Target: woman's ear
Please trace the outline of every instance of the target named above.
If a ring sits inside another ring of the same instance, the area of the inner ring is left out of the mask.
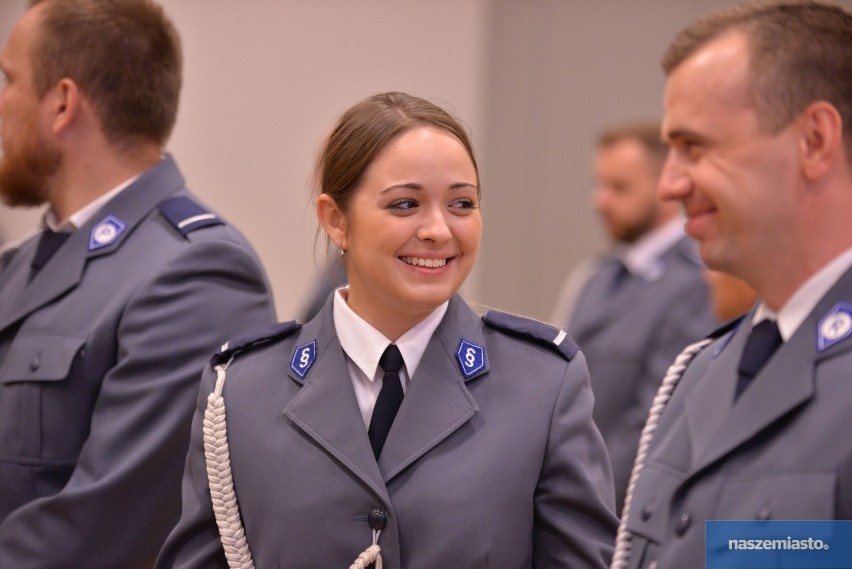
[[[348,250],[346,219],[344,214],[340,209],[336,202],[327,194],[320,194],[316,200],[316,211],[319,222],[331,241],[337,245],[343,251]]]

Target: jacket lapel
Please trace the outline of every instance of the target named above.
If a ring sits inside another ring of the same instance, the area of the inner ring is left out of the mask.
[[[408,466],[455,432],[480,410],[467,388],[456,354],[463,339],[478,346],[485,347],[481,319],[457,296],[451,299],[447,312],[428,345],[419,367],[410,384],[379,459],[379,467],[387,483]],[[488,370],[486,357],[486,366],[468,380],[485,381]]]
[[[707,455],[709,449],[716,441],[723,427],[730,419],[733,403],[739,361],[748,333],[749,315],[743,319],[743,323],[733,332],[733,336],[706,369],[705,375],[690,393],[685,403],[688,432],[692,453],[690,464],[692,468]]]
[[[821,352],[817,352],[819,328],[825,317],[840,303],[852,304],[852,269],[849,269],[817,305],[790,339],[784,343],[743,393],[737,403],[732,404],[738,364],[749,331],[747,326],[741,326],[729,345],[708,369],[708,378],[720,378],[717,382],[703,381],[690,395],[687,404],[687,414],[694,459],[691,473],[697,472],[749,440],[790,411],[803,404],[814,396],[816,367],[820,361],[848,351],[852,346],[852,335],[845,337]]]
[[[372,450],[351,382],[345,357],[334,330],[333,313],[333,297],[330,297],[318,316],[303,327],[297,341],[296,350],[316,340],[317,346],[315,361],[303,379],[291,368],[288,373],[292,380],[302,384],[301,389],[284,408],[283,413],[306,434],[369,487],[391,508],[390,500]]]
[[[814,356],[815,334],[810,317],[789,340],[785,342],[742,394],[737,402],[733,404],[734,386],[737,375],[738,360],[742,352],[742,345],[730,352],[736,355],[733,368],[724,382],[720,382],[717,397],[727,398],[727,412],[719,413],[722,424],[715,431],[709,430],[711,438],[701,450],[696,449],[694,471],[702,469],[752,438],[787,413],[810,398],[814,391]],[[749,331],[747,326],[738,335],[743,342]],[[712,409],[716,401],[705,401],[706,409]]]
[[[110,201],[83,226],[73,233],[51,260],[33,279],[29,282],[29,264],[35,252],[35,246],[28,243],[26,253],[17,255],[15,261],[15,272],[2,293],[9,300],[0,307],[0,331],[72,289],[81,281],[89,259],[110,254],[118,249],[137,224],[165,197],[183,187],[184,181],[170,156],[166,156],[163,160]],[[92,249],[90,245],[93,230],[110,215],[126,226],[109,245]]]

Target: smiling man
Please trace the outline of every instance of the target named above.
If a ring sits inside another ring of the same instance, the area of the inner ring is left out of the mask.
[[[646,430],[654,435],[649,445],[640,447],[613,567],[700,568],[705,562],[705,520],[827,520],[852,518],[852,444],[845,431],[852,420],[852,392],[849,381],[852,355],[852,155],[852,14],[836,5],[790,0],[736,6],[698,21],[677,37],[663,60],[667,75],[663,134],[671,149],[660,182],[662,197],[681,203],[687,216],[686,232],[698,240],[706,265],[741,277],[756,290],[761,300],[745,318],[684,353],[668,378]]]

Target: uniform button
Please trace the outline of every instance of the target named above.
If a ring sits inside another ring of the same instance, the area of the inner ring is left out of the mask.
[[[691,525],[691,517],[689,513],[684,512],[678,519],[675,526],[675,531],[678,536],[683,536]]]
[[[40,359],[39,355],[36,355],[32,360],[30,363],[30,370],[34,372],[37,371],[40,366]]]
[[[641,513],[641,517],[642,521],[648,521],[652,515],[653,511],[653,507],[649,505],[647,505],[642,509]]]
[[[370,513],[367,520],[372,530],[382,530],[385,528],[387,520],[387,516],[385,512],[381,509],[375,508]]]

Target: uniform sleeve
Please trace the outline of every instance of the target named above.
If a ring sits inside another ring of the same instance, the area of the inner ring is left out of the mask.
[[[618,519],[614,515],[614,493],[611,469],[602,438],[592,420],[593,401],[586,362],[579,352],[568,366],[553,412],[546,454],[535,496],[534,567],[538,569],[571,568],[607,568],[611,559]]]
[[[92,413],[89,432],[70,479],[59,493],[32,501],[10,514],[0,526],[0,568],[32,567],[47,568],[88,567],[131,569],[137,567],[151,567],[165,537],[176,522],[180,512],[180,484],[189,438],[191,419],[199,391],[199,378],[207,358],[227,339],[251,327],[275,321],[267,280],[256,258],[247,249],[226,241],[194,242],[152,274],[140,274],[140,286],[124,308],[116,334],[115,363],[103,379]]]

